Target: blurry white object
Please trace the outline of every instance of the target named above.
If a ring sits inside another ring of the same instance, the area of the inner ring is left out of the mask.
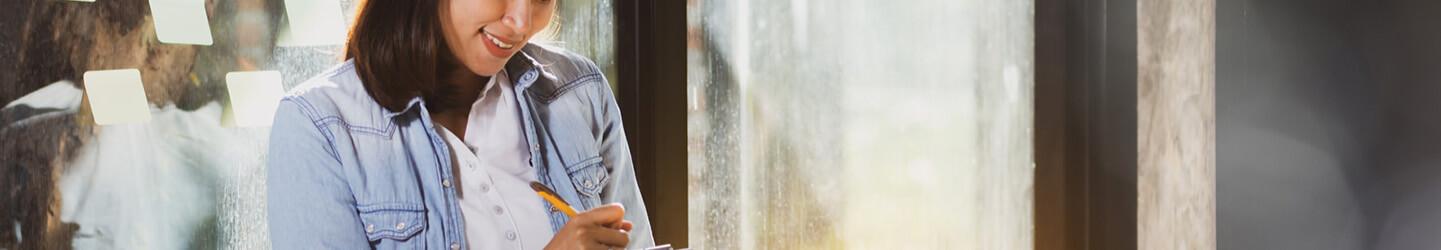
[[[335,0],[285,0],[285,7],[289,24],[281,29],[277,43],[281,46],[314,46],[337,45],[342,44],[346,35],[346,26],[343,21],[339,2]]]
[[[251,72],[231,72],[226,75],[226,84],[229,95],[229,104],[225,109],[225,114],[222,119],[225,126],[239,126],[243,127],[260,126],[267,126],[271,125],[280,100],[284,93],[284,88],[281,78],[281,74],[277,71],[253,71]]]
[[[85,89],[95,123],[101,125],[108,125],[146,122],[151,119],[150,112],[141,80],[140,72],[136,69],[122,69],[117,70],[89,71],[84,74]]]
[[[177,44],[209,45],[213,43],[207,12],[204,0],[149,0],[151,12],[155,25],[156,33],[160,41],[164,43]]]
[[[211,249],[220,246],[214,239],[239,235],[259,240],[265,240],[264,219],[247,212],[264,208],[264,198],[252,186],[264,186],[262,171],[267,148],[263,139],[269,134],[269,128],[223,128],[219,122],[223,107],[213,102],[193,111],[184,111],[172,105],[152,109],[156,120],[148,123],[96,127],[94,136],[78,149],[74,158],[65,163],[67,169],[59,181],[63,201],[60,214],[63,221],[76,223],[80,226],[73,243],[75,249]],[[254,244],[250,242],[226,242],[230,245]]]
[[[82,102],[82,91],[73,83],[67,80],[63,80],[47,85],[40,89],[19,98],[4,106],[4,108],[8,108],[19,105],[25,105],[34,108],[49,108],[60,109],[70,111],[76,111]]]

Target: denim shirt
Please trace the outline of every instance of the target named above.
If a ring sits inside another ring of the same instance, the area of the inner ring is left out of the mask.
[[[367,94],[350,60],[293,89],[280,103],[271,132],[268,168],[268,217],[273,249],[465,249],[462,217],[455,190],[451,188],[451,152],[436,130],[421,98],[412,99],[401,113],[384,109]],[[647,215],[637,184],[619,112],[608,83],[593,62],[576,54],[529,43],[506,64],[506,71],[513,80],[522,118],[522,127],[538,179],[581,212],[614,201],[626,208],[625,219],[634,223],[630,248],[653,246]],[[558,231],[569,219],[547,203],[551,230]]]

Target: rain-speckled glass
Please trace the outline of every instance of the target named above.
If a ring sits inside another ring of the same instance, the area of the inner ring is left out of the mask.
[[[959,0],[885,1],[861,0],[688,0],[688,106],[690,246],[697,249],[1030,249],[1032,242],[1032,1],[1022,0]]]

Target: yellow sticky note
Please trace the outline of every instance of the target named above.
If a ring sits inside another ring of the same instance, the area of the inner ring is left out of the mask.
[[[279,46],[314,46],[337,45],[344,43],[346,28],[342,16],[340,4],[337,0],[284,0],[287,15],[288,25],[282,29],[277,42]]]
[[[250,127],[255,126],[268,126],[272,124],[275,112],[284,93],[281,74],[277,71],[251,71],[249,72],[231,72],[226,75],[226,84],[229,96],[230,104],[226,109],[229,119],[225,119],[224,124],[232,126]]]
[[[151,119],[150,113],[140,73],[137,69],[121,69],[117,70],[87,71],[83,76],[84,86],[95,123],[102,125],[123,124],[146,122]]]
[[[155,25],[156,33],[160,41],[164,43],[179,44],[210,45],[213,43],[207,12],[205,6],[205,0],[149,0],[151,12]]]

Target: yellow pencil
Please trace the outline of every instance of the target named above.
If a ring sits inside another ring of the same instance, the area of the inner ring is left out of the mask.
[[[552,206],[561,211],[569,217],[576,217],[577,212],[550,189],[541,183],[532,181],[530,185],[543,199],[549,202]]]

